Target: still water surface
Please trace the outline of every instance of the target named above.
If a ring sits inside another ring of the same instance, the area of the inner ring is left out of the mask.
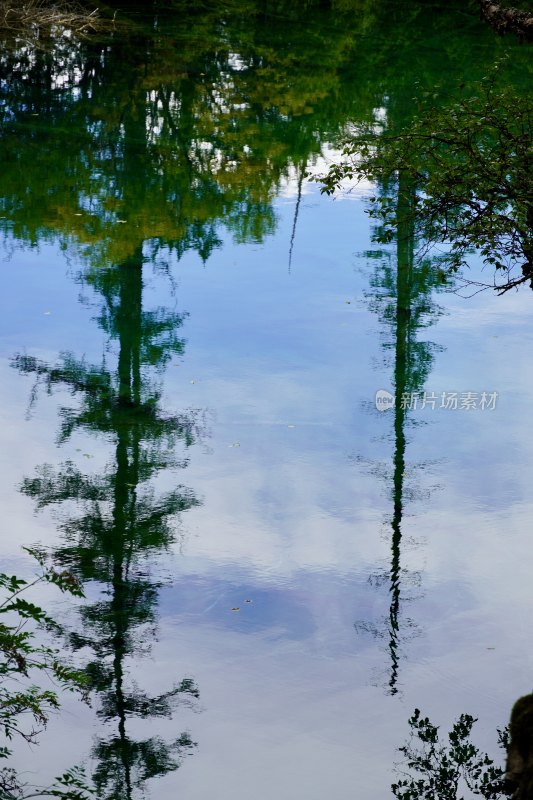
[[[370,187],[360,186],[337,199],[323,198],[304,173],[325,168],[349,127],[377,116],[391,130],[408,121],[412,94],[439,83],[479,78],[505,47],[491,32],[454,6],[347,3],[331,12],[282,8],[269,14],[249,4],[176,18],[137,21],[135,34],[120,32],[103,43],[56,42],[50,50],[6,49],[0,63],[2,138],[1,218],[3,287],[0,314],[2,559],[6,569],[23,573],[30,568],[19,548],[39,543],[84,581],[86,601],[53,607],[70,632],[63,647],[88,669],[95,693],[92,709],[69,699],[37,749],[18,748],[17,764],[39,783],[75,763],[86,763],[104,798],[204,799],[388,798],[397,748],[407,736],[407,719],[417,706],[445,728],[461,711],[478,715],[477,743],[496,752],[496,727],[505,724],[511,704],[531,687],[531,475],[533,436],[527,423],[533,399],[531,301],[528,290],[498,298],[487,292],[468,299],[436,287],[431,271],[414,270],[408,243],[377,251],[366,210]],[[396,394],[435,393],[435,405],[377,412],[373,398],[380,388]],[[440,408],[442,392],[476,392],[477,409]],[[524,70],[524,51],[506,42],[512,53],[507,79]],[[482,392],[497,393],[495,407],[479,408]]]

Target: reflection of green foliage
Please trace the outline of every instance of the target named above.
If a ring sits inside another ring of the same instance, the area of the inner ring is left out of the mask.
[[[397,181],[400,174],[409,176],[418,190],[409,209],[400,208],[387,193],[374,197],[370,214],[383,222],[377,238],[383,242],[393,241],[399,225],[410,219],[425,253],[441,245],[448,249],[438,255],[439,262],[454,272],[468,263],[468,257],[475,247],[479,250],[485,263],[507,273],[518,267],[521,272],[518,278],[508,278],[505,289],[533,279],[533,192],[531,187],[532,103],[513,89],[497,89],[494,74],[480,84],[475,95],[444,106],[426,108],[400,132],[378,136],[373,132],[357,136],[344,150],[348,160],[331,168],[322,188],[329,193],[334,191],[342,178],[355,176],[385,184]]]
[[[40,384],[49,392],[66,389],[78,402],[77,407],[60,408],[60,443],[66,442],[77,430],[99,435],[114,446],[113,456],[101,474],[87,474],[70,460],[58,468],[42,465],[34,476],[23,481],[21,491],[34,499],[38,508],[61,508],[62,543],[54,549],[55,561],[72,571],[82,583],[95,580],[105,591],[98,600],[80,609],[81,628],[66,637],[75,650],[93,652],[86,669],[90,688],[100,696],[98,714],[106,723],[115,722],[117,732],[101,735],[93,751],[98,763],[94,778],[102,797],[130,800],[148,778],[174,770],[194,745],[186,731],[169,743],[154,735],[137,742],[128,731],[128,720],[171,717],[177,705],[193,703],[199,692],[192,678],[183,679],[166,692],[152,697],[130,680],[128,660],[146,653],[156,632],[157,583],[149,574],[146,561],[172,546],[176,521],[181,513],[199,505],[194,493],[179,484],[166,493],[157,493],[153,482],[161,471],[182,468],[188,462],[179,451],[193,444],[197,427],[193,413],[168,415],[162,410],[159,377],[170,357],[183,354],[184,341],[177,336],[184,316],[159,307],[155,312],[143,309],[143,254],[139,251],[118,267],[85,273],[81,278],[104,298],[97,320],[110,342],[117,343],[116,369],[105,363],[93,366],[68,353],[54,366],[27,355],[16,356],[12,363],[21,373],[35,376],[34,397]]]
[[[195,4],[178,3],[173,11],[158,8],[157,27],[149,12],[128,35],[122,29],[103,42],[70,42],[52,37],[49,50],[35,52],[26,44],[4,49],[0,61],[0,120],[4,132],[0,144],[3,167],[0,229],[31,246],[53,239],[94,266],[123,263],[144,244],[145,259],[164,260],[170,248],[179,256],[194,249],[205,261],[222,242],[221,225],[238,241],[262,241],[276,226],[272,203],[280,184],[319,156],[327,142],[340,141],[351,124],[371,123],[375,109],[385,109],[388,126],[393,128],[409,106],[418,80],[422,89],[431,88],[443,70],[452,77],[480,69],[480,59],[471,59],[481,48],[489,61],[499,53],[501,43],[474,18],[462,17],[458,36],[458,2],[450,2],[441,15],[423,4],[356,0],[334,3],[334,14],[322,4],[264,3],[236,0],[228,4],[206,3],[200,12]],[[524,56],[517,52],[512,59],[519,65]]]
[[[370,310],[377,314],[384,327],[382,344],[386,365],[393,367],[397,399],[400,406],[402,394],[420,392],[423,388],[433,363],[434,355],[438,348],[436,344],[419,338],[420,334],[435,322],[441,311],[431,296],[439,287],[438,275],[428,262],[414,266],[412,257],[409,264],[397,264],[396,255],[385,251],[371,254],[378,261],[371,277],[368,298]],[[403,314],[404,325],[398,326],[398,316]],[[400,362],[398,360],[398,346],[402,346]]]
[[[344,105],[345,92],[341,90],[341,71],[355,45],[356,19],[348,26],[317,11],[306,14],[305,25],[293,9],[288,19],[265,26],[263,5],[241,4],[221,10],[166,18],[163,35],[147,28],[125,37],[123,32],[108,42],[79,45],[68,55],[60,45],[35,59],[23,48],[6,55],[0,65],[0,75],[8,77],[0,113],[5,130],[14,134],[4,139],[3,227],[28,244],[53,238],[91,264],[124,263],[144,241],[154,261],[164,249],[173,249],[179,255],[192,248],[205,260],[222,243],[216,228],[221,222],[238,241],[260,241],[274,229],[275,221],[271,203],[280,182],[321,151],[317,131],[333,136],[344,125],[334,107]]]
[[[452,727],[446,745],[439,741],[439,729],[421,715],[417,708],[409,721],[411,729],[411,738],[407,744],[399,748],[404,757],[409,776],[401,779],[391,787],[394,796],[400,800],[462,800],[465,789],[488,800],[496,800],[504,797],[504,770],[495,766],[493,761],[488,755],[481,752],[470,740],[471,731],[476,720],[468,714],[462,714]],[[505,749],[508,745],[508,733],[499,731],[500,744]]]
[[[129,739],[125,742],[117,736],[94,747],[93,755],[98,761],[98,766],[94,774],[94,783],[100,791],[110,792],[107,797],[114,798],[131,797],[133,789],[141,789],[147,780],[163,775],[178,768],[183,757],[196,746],[187,733],[185,733],[169,743],[156,736],[144,741],[136,741]],[[126,783],[120,778],[124,769],[128,777]]]
[[[396,202],[403,221],[396,231],[395,252],[371,251],[368,255],[377,263],[370,280],[370,290],[367,295],[370,309],[377,314],[384,329],[383,348],[386,355],[386,366],[392,368],[394,396],[394,449],[392,461],[391,488],[392,512],[390,520],[391,532],[391,552],[389,578],[390,603],[388,616],[385,621],[390,668],[387,690],[392,694],[397,694],[402,641],[407,629],[413,629],[413,623],[402,614],[402,584],[405,579],[405,571],[402,567],[402,528],[404,515],[408,409],[407,397],[422,390],[432,365],[437,345],[419,338],[421,331],[434,323],[439,310],[431,296],[439,284],[435,271],[427,262],[414,264],[415,239],[413,227],[405,217],[404,209],[410,207],[414,196],[414,183],[402,175],[399,183]],[[358,622],[355,626],[356,630],[370,630],[375,636],[384,637],[383,630],[364,622]]]
[[[93,581],[102,588],[102,597],[82,609],[80,630],[71,633],[70,645],[88,656],[87,675],[100,700],[99,713],[109,730],[102,732],[95,747],[98,786],[105,797],[130,799],[148,777],[173,770],[193,745],[186,733],[169,743],[153,737],[136,741],[128,730],[131,717],[147,720],[171,714],[176,703],[193,702],[199,691],[189,678],[153,698],[130,680],[129,661],[147,651],[156,632],[158,584],[148,573],[147,562],[172,545],[178,515],[199,504],[193,493],[181,486],[166,494],[157,494],[155,483],[162,470],[186,466],[184,450],[194,443],[196,424],[192,414],[168,415],[161,407],[160,376],[171,357],[183,353],[182,316],[165,309],[143,310],[143,264],[164,265],[167,254],[194,251],[205,261],[222,242],[224,228],[238,242],[263,240],[276,227],[272,202],[284,180],[303,176],[307,164],[346,134],[348,125],[371,123],[376,109],[383,109],[390,129],[396,129],[412,96],[416,76],[426,88],[443,71],[460,76],[481,40],[490,60],[499,46],[472,17],[471,29],[458,31],[454,12],[464,4],[454,0],[440,16],[429,4],[362,0],[334,0],[332,15],[328,3],[244,0],[204,3],[154,2],[137,4],[146,16],[127,35],[119,31],[104,42],[76,43],[53,39],[37,54],[23,43],[0,54],[0,148],[3,164],[0,230],[20,247],[54,241],[83,263],[82,281],[104,299],[96,320],[118,352],[115,370],[107,353],[103,364],[90,364],[72,352],[50,365],[27,355],[15,358],[14,366],[50,391],[69,391],[78,406],[60,409],[60,444],[79,431],[100,437],[115,449],[102,473],[94,476],[69,461],[55,469],[44,465],[21,488],[41,508],[61,508],[61,541],[55,556],[84,582]],[[431,364],[431,351],[414,340],[429,314],[430,275],[413,271],[412,253],[399,236],[397,274],[390,273],[385,315],[394,327],[394,301],[397,297],[395,390],[422,385]],[[396,683],[400,596],[400,551],[405,445],[405,413],[395,417],[396,435],[390,621],[391,691]]]

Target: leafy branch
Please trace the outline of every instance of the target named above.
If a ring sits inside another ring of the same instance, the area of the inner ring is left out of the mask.
[[[19,736],[28,743],[36,743],[39,735],[46,727],[51,714],[60,708],[59,691],[78,692],[86,702],[88,698],[88,682],[85,674],[60,658],[59,651],[43,642],[45,632],[51,629],[57,631],[60,627],[41,607],[22,595],[44,583],[52,584],[62,592],[80,598],[84,595],[78,580],[69,571],[59,571],[47,563],[44,554],[35,549],[24,548],[38,562],[39,570],[32,581],[27,581],[14,575],[0,573],[0,589],[4,593],[0,603],[0,652],[0,727],[7,743]],[[56,778],[51,786],[43,788],[29,788],[21,782],[16,770],[7,766],[0,769],[0,800],[21,800],[36,797],[59,797],[71,800],[89,800],[94,794],[87,784],[82,768],[75,767]],[[51,688],[45,688],[35,683],[38,675],[46,677]],[[7,759],[11,754],[9,747],[0,746],[0,759]]]
[[[476,719],[467,714],[462,714],[452,727],[446,744],[441,744],[439,737],[439,728],[431,723],[427,717],[423,719],[420,710],[416,709],[409,721],[411,735],[408,743],[399,749],[405,758],[404,777],[391,786],[394,797],[400,800],[462,800],[465,789],[488,800],[498,800],[506,795],[505,771],[496,765],[487,754],[481,752],[469,739]],[[507,751],[509,741],[508,730],[498,731],[500,745]]]
[[[376,128],[362,130],[345,145],[342,162],[332,165],[327,174],[316,178],[322,185],[321,191],[327,194],[337,191],[344,179],[370,180],[381,190],[371,200],[370,216],[381,222],[375,237],[381,243],[391,243],[405,224],[421,244],[423,257],[431,251],[445,276],[469,265],[469,257],[477,250],[485,264],[506,277],[494,282],[494,288],[501,293],[529,281],[533,287],[533,187],[531,176],[533,163],[532,136],[533,104],[509,87],[497,88],[497,64],[492,73],[474,87],[474,94],[443,105],[438,94],[426,93],[419,106],[419,112],[406,127],[398,132],[381,132]],[[416,190],[408,203],[397,200],[402,177]]]

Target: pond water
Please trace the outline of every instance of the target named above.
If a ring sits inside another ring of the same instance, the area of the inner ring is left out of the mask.
[[[528,289],[500,297],[439,289],[430,270],[415,269],[406,243],[377,249],[368,215],[368,185],[328,199],[305,176],[336,159],[343,134],[377,115],[391,130],[407,122],[415,93],[478,78],[508,49],[507,80],[517,80],[528,64],[525,49],[500,39],[458,3],[347,2],[331,10],[235,2],[229,5],[135,19],[135,26],[97,42],[60,39],[37,51],[25,42],[4,50],[0,60],[2,289],[0,328],[3,569],[25,574],[33,567],[20,548],[37,543],[82,580],[87,598],[78,603],[42,596],[65,625],[64,651],[88,669],[94,690],[91,708],[69,697],[37,747],[16,746],[15,763],[31,780],[42,783],[73,764],[85,764],[105,798],[255,799],[389,798],[395,762],[415,706],[444,728],[463,711],[478,716],[475,741],[497,755],[496,728],[505,725],[514,699],[531,689],[531,547],[533,435],[527,423],[533,396],[531,359],[533,307]],[[419,397],[418,406],[377,411],[374,397],[378,390]]]

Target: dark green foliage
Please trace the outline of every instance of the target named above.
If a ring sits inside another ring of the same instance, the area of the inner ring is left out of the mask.
[[[32,683],[36,672],[44,673],[57,681],[62,689],[85,692],[86,680],[81,673],[58,659],[58,651],[36,640],[37,630],[57,625],[41,607],[20,596],[40,583],[47,582],[54,584],[62,591],[78,597],[83,596],[80,584],[69,571],[59,572],[46,565],[41,555],[34,550],[27,551],[38,560],[41,570],[32,582],[0,573],[0,586],[4,591],[5,596],[0,606],[0,614],[6,615],[0,623],[0,676],[2,680],[0,687],[0,724],[7,739],[12,739],[17,733],[30,742],[35,741],[38,732],[47,724],[49,713],[59,707],[57,692],[47,689],[42,689]],[[21,726],[21,715],[29,715],[36,727],[28,729]],[[20,679],[27,679],[27,687]]]
[[[46,727],[50,714],[58,710],[60,705],[58,693],[55,689],[41,687],[35,683],[38,675],[50,680],[61,690],[79,692],[83,698],[87,696],[87,679],[84,674],[59,657],[59,652],[43,642],[47,629],[59,630],[59,626],[42,608],[21,595],[41,583],[51,583],[64,592],[79,598],[83,596],[81,585],[69,571],[59,571],[47,564],[42,554],[35,550],[26,549],[39,563],[40,571],[30,582],[12,575],[0,573],[0,588],[3,592],[0,614],[5,615],[0,623],[0,726],[7,742],[19,736],[29,743],[36,742],[39,733]],[[0,797],[4,800],[13,800],[34,797],[59,797],[71,800],[85,800],[94,795],[86,783],[83,771],[76,767],[56,778],[53,786],[37,789],[22,784],[16,771],[8,766],[0,769]],[[7,759],[11,754],[9,747],[1,746],[0,759]]]
[[[411,737],[407,744],[399,749],[405,758],[407,776],[391,786],[394,797],[400,800],[464,800],[470,793],[491,800],[505,797],[504,770],[494,765],[493,760],[486,754],[481,752],[469,739],[476,719],[467,714],[462,714],[454,724],[445,744],[440,743],[438,727],[432,724],[428,718],[423,718],[416,708],[410,720]],[[499,742],[506,750],[508,743],[508,733],[499,731]]]

